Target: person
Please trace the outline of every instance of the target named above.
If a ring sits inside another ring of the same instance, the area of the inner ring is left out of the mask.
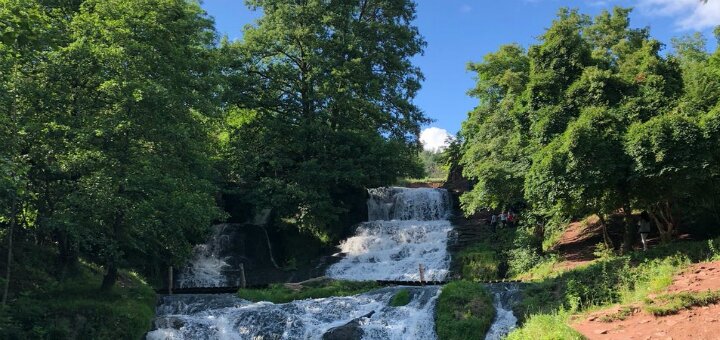
[[[638,231],[641,237],[641,241],[643,245],[643,250],[647,252],[647,239],[649,234],[651,230],[650,219],[649,215],[647,211],[643,211],[640,216],[640,219],[638,223],[639,228]]]
[[[500,213],[500,219],[501,227],[505,228],[507,221],[507,215],[505,211],[502,211],[501,215]]]
[[[497,216],[493,213],[491,217],[491,222],[490,224],[492,228],[493,233],[494,232],[496,231],[497,221]]]
[[[507,217],[507,219],[509,227],[514,227],[515,219],[515,218],[514,214],[510,211],[509,210]]]

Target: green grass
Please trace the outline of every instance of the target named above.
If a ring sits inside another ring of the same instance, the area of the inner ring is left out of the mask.
[[[285,303],[298,300],[324,298],[332,296],[348,296],[360,294],[381,287],[376,283],[371,281],[365,282],[360,282],[332,280],[330,281],[321,281],[307,284],[297,289],[293,289],[288,287],[283,284],[275,284],[265,289],[240,289],[237,294],[240,298],[255,302],[260,301],[267,301],[275,303]]]
[[[155,306],[155,292],[135,273],[121,272],[119,281],[110,292],[99,292],[102,276],[99,270],[86,264],[82,264],[76,275],[63,281],[51,281],[31,291],[24,292],[13,301],[7,309],[0,311],[0,326],[3,330],[3,338],[19,339],[140,339],[150,328]]]
[[[655,247],[646,252],[636,252],[623,256],[616,256],[596,261],[588,265],[559,273],[547,270],[545,262],[532,270],[539,279],[525,285],[522,302],[514,309],[520,320],[527,319],[523,325],[510,339],[536,338],[541,339],[573,339],[573,334],[564,334],[566,314],[582,312],[597,308],[605,308],[612,304],[638,305],[645,301],[645,309],[656,315],[662,315],[692,306],[703,305],[720,301],[720,293],[711,293],[695,296],[688,294],[673,296],[662,296],[646,302],[647,295],[659,293],[672,283],[672,278],[691,263],[717,258],[716,241],[679,242]],[[539,336],[548,333],[548,337]]]
[[[397,185],[401,186],[410,184],[427,183],[443,183],[445,182],[447,178],[445,177],[426,177],[424,178],[405,178],[399,179]]]
[[[529,339],[538,340],[580,340],[585,338],[583,336],[568,326],[567,321],[569,314],[564,312],[557,313],[531,316],[522,327],[508,334],[506,340],[525,340]]]
[[[444,340],[459,339],[463,340],[476,338],[488,331],[495,315],[495,310],[493,306],[493,298],[481,284],[465,281],[455,281],[444,286],[438,300],[436,310],[436,330],[439,339]]]
[[[399,307],[407,305],[411,301],[411,297],[409,292],[407,289],[403,289],[399,291],[393,296],[393,297],[390,302],[389,305],[393,307]]]
[[[705,306],[716,303],[720,301],[720,291],[709,291],[701,293],[695,292],[685,292],[674,294],[664,294],[651,299],[647,299],[644,309],[648,312],[656,316],[662,316],[675,314],[684,309],[699,306]]]
[[[456,257],[460,264],[460,269],[463,279],[474,281],[482,281],[495,280],[499,278],[499,269],[501,261],[495,250],[491,249],[488,245],[481,243],[465,249],[458,253]]]

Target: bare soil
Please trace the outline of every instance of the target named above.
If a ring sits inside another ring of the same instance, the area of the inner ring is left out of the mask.
[[[706,339],[720,339],[720,303],[708,306],[687,309],[673,315],[658,317],[652,315],[644,311],[638,306],[631,306],[631,312],[622,320],[612,318],[621,312],[620,306],[594,313],[576,321],[570,325],[589,339],[691,339],[695,340]],[[676,277],[671,285],[664,293],[669,293],[715,291],[720,290],[720,261],[696,264],[688,268]],[[616,319],[612,322],[603,321],[608,319]]]

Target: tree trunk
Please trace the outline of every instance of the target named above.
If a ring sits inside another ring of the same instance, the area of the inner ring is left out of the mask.
[[[11,221],[10,222],[8,234],[8,245],[7,256],[5,284],[2,300],[2,305],[5,306],[6,305],[9,293],[9,289],[11,278],[12,251],[13,245],[13,234],[15,227],[17,223],[17,217],[18,211],[17,202],[14,202],[13,204]]]
[[[56,234],[56,238],[58,243],[59,252],[58,253],[58,258],[61,266],[60,273],[60,277],[61,281],[69,272],[73,272],[78,262],[78,258],[76,250],[70,237],[67,233],[59,230]]]
[[[117,267],[116,267],[114,263],[108,264],[108,268],[101,285],[101,291],[107,292],[108,291],[113,287],[117,279],[118,273]]]
[[[635,241],[635,232],[636,230],[633,218],[632,217],[632,210],[627,204],[622,207],[624,218],[624,231],[622,249],[622,253],[626,254],[632,251],[632,247]]]
[[[665,201],[656,205],[657,211],[651,211],[650,214],[656,223],[660,234],[662,243],[669,243],[672,239],[672,235],[675,228],[675,223],[672,214],[669,202]]]
[[[602,226],[603,240],[605,244],[608,249],[613,249],[614,251],[614,246],[612,241],[607,230],[607,224],[603,214],[597,214],[599,218],[600,222]]]

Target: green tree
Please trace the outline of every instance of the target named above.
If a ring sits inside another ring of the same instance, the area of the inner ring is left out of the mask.
[[[630,160],[623,150],[624,125],[620,115],[602,107],[585,108],[580,117],[569,125],[566,131],[537,153],[525,182],[526,199],[543,215],[586,216],[590,214],[597,214],[602,224],[605,243],[611,245],[607,230],[606,217],[622,206],[628,214],[630,188],[627,181],[630,168]]]
[[[678,224],[675,212],[673,208],[675,204],[689,198],[692,194],[699,191],[705,173],[703,169],[707,164],[707,145],[703,136],[703,132],[696,120],[680,115],[668,114],[656,117],[644,123],[636,123],[629,129],[625,147],[626,151],[633,159],[633,178],[637,206],[642,207],[648,211],[658,227],[663,241],[669,241]]]
[[[529,165],[527,128],[528,122],[521,101],[522,94],[527,85],[530,63],[526,53],[519,45],[503,45],[498,52],[486,55],[481,63],[472,63],[467,66],[469,70],[476,72],[477,86],[468,93],[479,99],[480,105],[470,113],[460,132],[462,139],[460,163],[463,169],[463,175],[474,182],[473,189],[461,197],[462,208],[468,215],[483,207],[504,208],[521,202],[523,198],[522,189],[525,171]]]
[[[199,240],[213,219],[220,217],[213,198],[215,188],[211,181],[211,169],[208,157],[214,153],[208,122],[214,114],[213,71],[211,48],[215,38],[212,24],[198,4],[179,0],[91,1],[83,3],[71,26],[72,41],[58,55],[58,69],[68,73],[56,75],[67,88],[60,107],[65,110],[71,131],[68,152],[58,156],[60,165],[73,179],[73,192],[58,204],[57,210],[66,227],[74,229],[82,241],[79,246],[84,256],[105,266],[107,271],[101,288],[108,289],[115,283],[118,268],[133,267],[150,274],[168,265],[177,265],[189,255],[192,243]]]
[[[228,59],[229,85],[228,106],[230,129],[228,155],[231,181],[248,189],[248,197],[258,209],[272,208],[276,216],[326,240],[339,236],[338,216],[349,209],[350,198],[363,188],[390,184],[398,177],[421,174],[421,167],[417,159],[419,128],[429,119],[411,102],[420,87],[421,73],[411,62],[411,57],[422,52],[424,42],[411,22],[415,17],[415,4],[411,1],[348,1],[344,2],[268,0],[248,2],[252,9],[262,8],[263,14],[255,26],[247,27],[242,42],[228,43],[223,47]]]

